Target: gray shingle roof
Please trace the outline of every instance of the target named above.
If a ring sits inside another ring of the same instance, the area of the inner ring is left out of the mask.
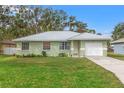
[[[98,35],[93,34],[89,33],[80,33],[69,31],[48,31],[50,32],[45,32],[33,35],[31,35],[29,36],[16,39],[12,40],[15,41],[60,41],[75,40],[108,40],[111,38],[109,37]]]
[[[111,42],[112,44],[119,43],[124,43],[124,38],[120,38],[122,39],[119,39],[115,41]]]

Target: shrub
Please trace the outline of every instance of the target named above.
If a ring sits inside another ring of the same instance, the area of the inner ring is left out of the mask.
[[[124,55],[122,54],[114,54],[113,52],[109,52],[108,51],[107,56],[114,57],[124,57]]]
[[[32,53],[32,54],[29,55],[29,57],[35,57],[36,55]]]
[[[17,58],[22,57],[24,56],[21,55],[16,55]]]
[[[59,53],[59,55],[57,56],[62,57],[67,57],[67,54],[65,53]]]
[[[42,51],[42,55],[43,57],[47,57],[47,55],[46,51]]]
[[[42,55],[38,55],[31,53],[33,54],[31,54],[23,55],[25,54],[21,55],[16,55],[17,59],[19,57],[42,57]]]
[[[42,55],[36,55],[36,57],[42,57]]]

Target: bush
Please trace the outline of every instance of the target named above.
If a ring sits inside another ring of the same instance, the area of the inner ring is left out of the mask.
[[[33,54],[29,54],[29,57],[36,57],[36,55],[32,53]]]
[[[67,57],[67,54],[65,53],[59,53],[59,55],[57,56],[62,57]]]
[[[36,57],[42,57],[42,55],[36,55]]]
[[[42,51],[42,55],[43,57],[47,57],[47,55],[46,51]]]
[[[113,52],[109,52],[108,51],[107,56],[114,57],[124,57],[124,55],[122,54],[114,54]]]
[[[37,55],[32,53],[32,54],[23,55],[25,54],[21,55],[16,55],[17,59],[19,57],[42,57],[42,55],[38,55],[37,53]]]
[[[24,57],[21,55],[16,55],[17,58]]]

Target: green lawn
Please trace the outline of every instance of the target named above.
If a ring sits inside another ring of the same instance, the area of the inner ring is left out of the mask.
[[[108,56],[111,57],[121,60],[124,60],[124,55],[111,53],[109,51]]]
[[[25,87],[23,88],[29,87],[33,87],[40,88],[38,87],[47,88],[79,88],[86,87],[84,88],[91,87],[124,87],[121,83],[115,76],[115,75],[108,71],[104,70],[104,69],[85,58],[71,58],[53,57],[46,57],[22,58],[10,57],[4,56],[0,56],[0,87]]]

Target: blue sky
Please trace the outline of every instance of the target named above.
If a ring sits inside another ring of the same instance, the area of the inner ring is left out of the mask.
[[[110,34],[113,30],[114,26],[120,22],[124,22],[124,6],[99,6],[101,5],[97,6],[94,5],[90,6],[92,5],[87,6],[83,5],[78,6],[80,5],[62,5],[64,6],[59,5],[55,6],[51,5],[53,6],[44,6],[47,7],[52,7],[54,9],[59,9],[57,10],[61,9],[67,12],[68,16],[69,15],[77,16],[75,17],[79,20],[87,23],[89,28],[94,29],[98,32],[102,33],[103,34],[110,35]]]

